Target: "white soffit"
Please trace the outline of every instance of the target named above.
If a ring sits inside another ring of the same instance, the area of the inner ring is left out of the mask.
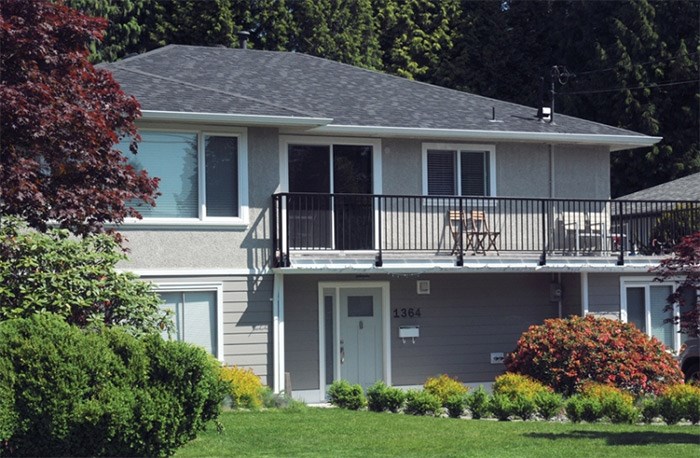
[[[142,110],[142,120],[157,121],[198,122],[203,122],[217,124],[238,124],[252,126],[279,126],[302,127],[316,127],[326,125],[332,122],[332,118],[312,117],[286,116],[254,115],[218,113],[185,112]]]

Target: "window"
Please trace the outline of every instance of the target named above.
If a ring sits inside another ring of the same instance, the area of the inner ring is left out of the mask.
[[[640,280],[623,278],[621,290],[621,315],[622,320],[633,324],[648,335],[656,338],[664,344],[669,350],[678,351],[682,340],[678,332],[679,328],[670,319],[679,313],[678,305],[672,310],[665,310],[668,296],[674,291],[675,287],[674,283],[661,283],[646,279]],[[687,302],[692,304],[695,302]]]
[[[202,347],[213,355],[222,359],[222,333],[218,323],[222,323],[221,312],[221,305],[220,301],[222,288],[220,284],[214,285],[157,285],[156,290],[164,302],[163,308],[172,312],[174,331],[169,335],[164,330],[163,337],[194,344]]]
[[[172,132],[142,131],[137,156],[129,155],[130,163],[138,170],[146,170],[151,176],[160,178],[159,191],[161,195],[157,198],[155,207],[134,203],[138,211],[146,218],[184,222],[189,221],[216,221],[234,223],[245,223],[247,216],[247,165],[243,135],[215,134],[192,132]],[[128,151],[128,140],[119,145],[122,151]]]
[[[495,147],[487,145],[423,144],[424,166],[424,177],[423,182],[424,194],[431,195],[491,196],[495,194],[495,184],[493,180],[495,165]]]

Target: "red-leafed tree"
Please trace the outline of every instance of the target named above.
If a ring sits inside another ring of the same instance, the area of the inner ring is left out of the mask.
[[[126,158],[114,145],[125,136],[132,138],[131,151],[135,154],[137,134],[134,121],[140,114],[138,101],[124,93],[108,71],[94,67],[88,60],[88,45],[93,40],[101,38],[106,24],[105,19],[88,17],[61,4],[43,0],[5,0],[0,3],[0,144],[0,218],[4,215],[20,216],[32,227],[44,231],[48,224],[56,224],[78,235],[103,232],[105,223],[120,223],[127,217],[139,217],[138,212],[127,204],[131,200],[139,200],[153,206],[159,181],[131,167]]]
[[[668,299],[670,304],[678,303],[681,307],[681,313],[673,318],[675,322],[679,323],[681,332],[691,335],[697,335],[700,329],[700,231],[683,238],[680,243],[675,246],[671,257],[665,259],[652,271],[658,275],[656,280],[679,280],[678,286]],[[689,300],[694,302],[688,304]]]

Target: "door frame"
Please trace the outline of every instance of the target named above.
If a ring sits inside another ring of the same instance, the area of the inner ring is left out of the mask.
[[[372,195],[382,195],[382,144],[381,139],[375,138],[315,136],[286,134],[279,136],[279,185],[276,192],[282,193],[289,192],[289,161],[288,150],[290,144],[301,144],[329,146],[331,152],[330,171],[331,192],[334,186],[332,169],[333,165],[332,156],[332,145],[372,146]],[[379,245],[379,211],[376,207],[373,214],[373,250]],[[328,252],[336,252],[334,217],[332,218],[331,231],[333,243],[333,249]],[[286,206],[282,211],[283,234],[287,234],[286,219]]]
[[[391,349],[390,304],[390,282],[386,281],[320,281],[318,285],[319,363],[319,383],[320,399],[326,399],[326,375],[325,360],[327,351],[334,352],[335,356],[333,363],[333,380],[338,380],[340,376],[340,366],[338,361],[340,342],[340,322],[339,318],[340,304],[339,298],[340,289],[357,289],[376,288],[381,289],[381,296],[382,324],[381,329],[383,379],[387,385],[391,385]],[[333,322],[334,336],[332,349],[327,349],[325,343],[325,312],[324,289],[334,289],[333,314]]]

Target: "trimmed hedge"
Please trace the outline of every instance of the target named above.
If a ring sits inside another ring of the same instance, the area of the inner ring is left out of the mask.
[[[12,403],[3,401],[0,405],[0,455],[63,456],[170,456],[181,445],[195,437],[208,421],[217,418],[225,387],[219,379],[218,363],[202,349],[184,343],[165,341],[157,335],[136,338],[117,328],[104,328],[87,331],[68,324],[59,317],[48,314],[40,314],[30,318],[10,320],[0,323],[0,381]]]

